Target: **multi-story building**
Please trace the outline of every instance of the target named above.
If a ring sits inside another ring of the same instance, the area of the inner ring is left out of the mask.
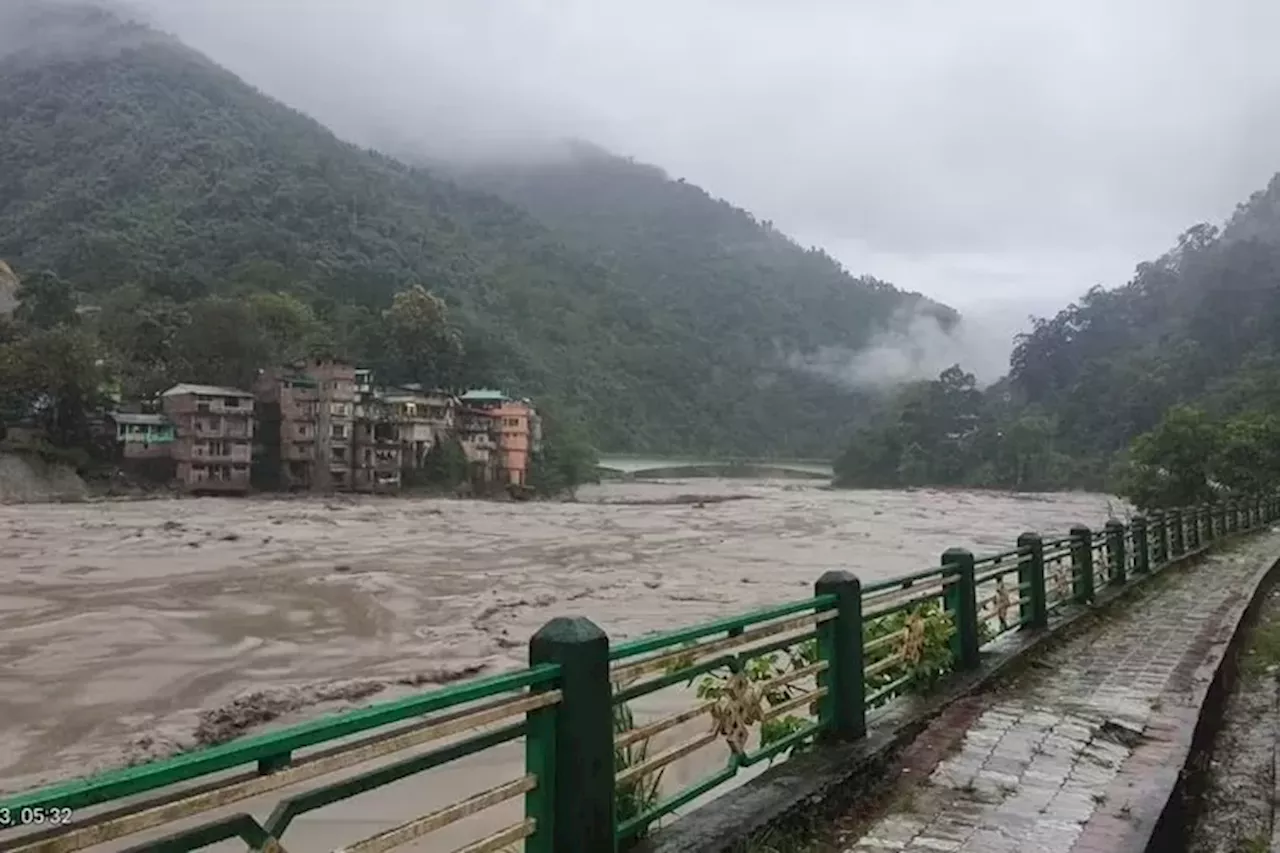
[[[154,413],[110,412],[105,418],[114,430],[115,442],[121,459],[142,459],[171,457],[172,445],[176,438],[174,425],[165,415]]]
[[[387,492],[398,490],[401,486],[402,452],[397,428],[387,404],[370,389],[360,394],[355,405],[353,456],[353,487],[359,491]]]
[[[171,445],[177,480],[184,489],[194,492],[220,492],[241,493],[249,491],[255,420],[252,394],[239,389],[193,384],[177,384],[161,394],[164,413],[174,426],[175,437]]]
[[[314,360],[262,372],[255,388],[259,418],[262,425],[262,447],[277,486],[284,489],[347,490],[354,488],[353,449],[356,395],[356,372],[353,366],[326,360]]]
[[[493,431],[493,421],[488,412],[477,408],[462,406],[457,413],[455,434],[469,464],[472,480],[482,484],[490,483],[496,478],[497,446]]]
[[[395,425],[397,437],[400,443],[404,467],[413,469],[422,468],[428,452],[442,439],[453,435],[457,425],[457,399],[448,394],[438,391],[426,391],[413,386],[401,388],[391,388],[381,393],[380,398],[385,405],[390,421]]]
[[[515,400],[499,391],[483,389],[468,392],[459,398],[469,429],[465,430],[478,460],[483,456],[494,476],[504,485],[526,486],[531,455],[535,448],[535,433],[540,439],[540,427],[536,413],[528,400]],[[468,442],[464,438],[464,450]],[[487,438],[481,435],[487,431]]]

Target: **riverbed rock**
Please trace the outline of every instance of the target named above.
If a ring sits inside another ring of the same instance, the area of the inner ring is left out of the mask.
[[[44,503],[86,500],[88,495],[86,484],[71,467],[47,462],[35,455],[6,453],[0,453],[0,503]]]

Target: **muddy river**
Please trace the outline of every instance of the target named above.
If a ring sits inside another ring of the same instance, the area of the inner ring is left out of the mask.
[[[834,491],[811,481],[698,480],[596,485],[582,491],[578,503],[505,504],[437,499],[202,499],[0,507],[0,787],[8,791],[218,740],[273,720],[276,724],[470,675],[519,666],[530,634],[553,615],[588,614],[618,640],[804,596],[824,569],[846,567],[868,580],[933,566],[947,546],[966,545],[981,553],[1008,547],[1020,531],[1064,532],[1074,521],[1101,525],[1115,504],[1103,495],[1005,495],[959,492]],[[671,503],[694,493],[738,500]],[[380,807],[361,810],[359,819],[380,820]],[[386,820],[402,813],[388,805]]]

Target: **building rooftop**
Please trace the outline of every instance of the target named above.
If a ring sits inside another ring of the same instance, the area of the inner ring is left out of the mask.
[[[198,384],[180,383],[165,391],[160,395],[164,397],[192,394],[203,396],[215,396],[249,398],[253,397],[253,393],[233,388]]]
[[[463,402],[468,403],[506,402],[511,399],[504,392],[492,389],[476,389],[465,392],[459,399]]]
[[[168,426],[171,422],[163,414],[113,412],[108,416],[118,424]]]
[[[427,399],[432,400],[448,400],[452,398],[448,392],[438,389],[422,390],[421,386],[415,387],[411,385],[403,385],[399,386],[389,386],[379,389],[382,396],[388,400],[407,401]]]

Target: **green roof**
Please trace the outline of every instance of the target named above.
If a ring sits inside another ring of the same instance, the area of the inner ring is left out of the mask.
[[[504,402],[510,399],[504,392],[498,390],[488,389],[478,389],[465,392],[459,399],[464,402]]]

